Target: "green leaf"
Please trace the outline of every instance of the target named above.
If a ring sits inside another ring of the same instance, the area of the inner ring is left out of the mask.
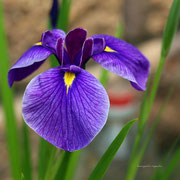
[[[48,142],[42,138],[40,136],[39,149],[38,164],[38,180],[43,180],[44,178],[47,166],[47,162],[46,161],[48,156],[47,155],[47,144]]]
[[[0,92],[2,95],[2,101],[5,117],[5,123],[6,133],[8,152],[8,156],[10,161],[10,165],[12,173],[12,176],[14,180],[19,180],[21,177],[21,171],[20,160],[21,162],[20,153],[20,147],[18,134],[16,120],[14,111],[13,100],[12,90],[8,87],[7,80],[7,75],[9,67],[8,51],[7,47],[5,31],[4,29],[3,12],[2,1],[0,1],[0,52],[0,88],[1,86]]]
[[[23,130],[22,137],[23,137],[22,142],[23,140],[22,145],[23,145],[22,148],[22,155],[23,153],[22,161],[22,165],[23,175],[25,180],[32,180],[32,161],[31,156],[30,145],[29,134],[27,125],[26,125],[24,121],[23,123],[22,132]]]
[[[140,164],[141,161],[147,147],[149,143],[156,128],[161,116],[164,111],[165,108],[167,104],[168,103],[173,91],[173,89],[170,89],[170,90],[166,98],[161,106],[159,111],[156,117],[155,118],[155,119],[151,128],[150,131],[149,131],[147,136],[143,142],[142,147],[139,148],[138,151],[133,158],[133,161],[129,162],[131,163],[130,166],[131,169],[129,171],[131,172],[127,174],[127,179],[134,179],[135,175],[137,171],[137,165]]]
[[[137,165],[134,166],[134,165],[136,162],[136,157],[138,153],[139,148],[141,141],[141,140],[144,130],[146,123],[146,119],[143,118],[146,113],[147,109],[148,95],[148,93],[150,85],[150,80],[148,83],[147,89],[146,89],[142,104],[141,105],[140,117],[138,123],[138,130],[136,134],[135,139],[132,150],[130,160],[128,164],[128,167],[126,175],[126,180],[131,180],[132,178],[131,176],[134,174],[135,175],[137,169]]]
[[[61,165],[64,158],[65,152],[64,150],[60,150],[57,156],[57,159],[53,167],[52,166],[53,171],[52,176],[52,180],[54,180],[58,172],[59,168]]]
[[[59,15],[58,19],[57,28],[64,30],[66,32],[68,31],[69,17],[71,4],[71,0],[62,0],[62,2],[60,8]]]
[[[148,145],[157,126],[161,117],[162,113],[164,112],[165,108],[167,105],[171,96],[172,96],[173,91],[172,87],[169,91],[169,92],[166,98],[161,106],[159,111],[155,118],[151,128],[149,132],[148,133],[148,134],[143,143],[142,147],[141,147],[139,152],[137,156],[137,163],[135,164],[139,164],[141,160]]]
[[[174,154],[172,159],[168,164],[166,168],[164,170],[160,177],[161,180],[168,180],[169,178],[169,177],[176,167],[177,165],[180,161],[180,147],[179,147]]]
[[[162,51],[160,59],[157,70],[155,76],[152,86],[152,87],[149,98],[148,107],[146,114],[147,115],[143,118],[147,119],[149,115],[153,104],[155,99],[159,83],[165,60],[166,57],[169,51],[169,49],[171,45],[172,39],[177,29],[178,22],[180,14],[180,1],[178,0],[174,0],[171,7],[168,17],[167,22],[164,33],[162,43]]]
[[[102,69],[102,71],[100,77],[100,81],[103,86],[106,87],[107,83],[109,78],[108,79],[109,75],[109,71],[105,70],[107,69]]]
[[[101,180],[103,177],[107,169],[111,163],[114,157],[119,149],[125,138],[129,130],[134,123],[137,119],[134,119],[125,124],[125,125],[116,137],[109,147],[103,155],[102,157],[92,172],[88,180]]]
[[[152,107],[157,91],[160,79],[164,64],[165,60],[166,57],[169,51],[173,38],[173,37],[176,32],[179,18],[180,14],[180,1],[178,0],[174,0],[171,7],[168,17],[166,25],[163,36],[162,45],[162,51],[160,59],[157,70],[155,76],[150,94],[148,105],[148,108],[145,119],[146,118],[148,117]]]
[[[57,148],[54,147],[51,151],[50,158],[47,166],[47,170],[46,171],[44,180],[51,180],[52,178],[52,174],[54,169],[53,168],[54,162],[55,164],[55,159],[57,151]]]
[[[122,38],[123,34],[123,28],[122,24],[118,24],[117,28],[116,29],[115,37],[120,38]]]
[[[60,180],[58,179],[65,180],[72,180],[74,176],[76,167],[77,167],[77,163],[79,159],[80,153],[81,151],[79,150],[77,151],[72,152],[64,151],[63,150],[63,154],[60,154],[60,156],[56,163],[56,167],[54,168],[55,174],[54,178],[52,179],[55,180]]]
[[[169,164],[168,160],[172,154],[174,155],[175,150],[180,139],[180,136],[177,138],[176,139],[173,143],[171,147],[164,157],[163,158],[159,164],[165,166],[163,165],[168,163]],[[156,168],[156,170],[154,172],[152,178],[151,176],[151,180],[161,179],[160,178],[162,174],[163,174],[164,170],[163,168]]]
[[[56,57],[54,56],[56,55],[51,55],[50,58],[50,62],[51,68],[60,66],[60,65]]]
[[[65,180],[67,172],[68,166],[68,164],[70,160],[70,158],[73,152],[71,152],[65,151],[63,157],[63,158],[59,167],[58,166],[57,174],[55,176],[54,180]]]
[[[79,159],[81,152],[80,150],[76,151],[71,153],[71,157],[69,163],[68,162],[68,167],[65,180],[72,180],[74,176],[76,168],[77,168],[77,163]]]
[[[49,162],[49,158],[51,153],[53,150],[53,148],[57,148],[56,147],[52,145],[47,141],[40,137],[39,152],[38,167],[38,180],[44,180],[45,174],[47,170]]]
[[[168,53],[171,46],[172,41],[175,34],[176,33],[179,20],[180,14],[180,1],[178,0],[174,0],[171,7],[168,17],[164,32],[162,42],[162,48],[160,60],[158,66],[153,83],[150,95],[148,106],[148,111],[146,114],[146,118],[148,117],[152,107],[154,100],[156,96],[157,91],[159,83],[165,60],[166,57]]]
[[[147,118],[145,118],[148,112],[148,107],[149,97],[150,85],[151,81],[151,77],[149,77],[149,80],[147,84],[147,88],[145,92],[145,95],[144,95],[140,110],[139,120],[138,127],[138,133],[140,133],[140,137],[141,136],[144,130],[146,124]]]
[[[166,57],[168,53],[174,36],[177,30],[179,18],[180,16],[180,1],[178,0],[174,0],[172,4],[168,18],[164,32],[163,37],[162,47],[161,56]]]

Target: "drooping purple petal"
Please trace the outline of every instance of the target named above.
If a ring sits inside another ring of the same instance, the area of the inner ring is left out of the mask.
[[[79,66],[82,67],[88,60],[92,55],[93,51],[93,39],[91,38],[87,38],[89,39],[85,40],[82,48],[82,53]]]
[[[65,42],[68,54],[69,54],[70,61],[73,62],[80,51],[86,38],[87,32],[87,31],[81,28],[78,28],[74,29],[68,33],[65,39]]]
[[[74,151],[82,148],[88,145],[102,128],[106,121],[108,115],[109,105],[109,100],[107,94],[105,90],[98,80],[85,70],[81,69],[80,73],[75,75],[75,77],[67,93],[67,87],[64,81],[64,72],[60,70],[60,67],[56,67],[45,72],[35,77],[29,84],[26,89],[23,100],[23,116],[26,123],[37,133],[52,144],[59,148],[63,149],[67,151]]]
[[[54,30],[44,32],[42,35],[41,41],[43,46],[47,48],[48,48],[54,52],[52,53],[56,53],[56,44],[58,39],[61,38],[64,40],[65,38],[65,34],[66,36],[65,32],[59,29],[52,29]]]
[[[92,56],[93,59],[103,67],[108,70],[128,80],[132,83],[133,87],[137,89],[138,90],[145,90],[146,88],[146,83],[149,73],[150,69],[150,65],[148,60],[144,57],[140,51],[132,45],[124,41],[114,37],[107,35],[96,35],[91,37],[96,38],[104,38],[105,42],[105,47],[104,51],[98,54]]]
[[[49,50],[40,45],[35,45],[25,52],[20,58],[11,68],[8,73],[8,83],[10,87],[12,86],[14,81],[19,81],[25,78],[41,66],[41,65],[46,59],[46,58],[52,54],[53,53]]]

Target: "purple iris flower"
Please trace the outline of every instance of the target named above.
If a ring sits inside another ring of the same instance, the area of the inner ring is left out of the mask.
[[[32,79],[28,85],[24,93],[22,110],[24,119],[27,124],[31,128],[42,137],[57,147],[69,151],[74,151],[82,148],[88,145],[100,131],[106,122],[108,116],[109,106],[109,99],[107,93],[104,88],[98,80],[83,68],[87,61],[92,58],[104,68],[130,81],[133,87],[138,90],[145,90],[150,67],[149,62],[135,47],[129,44],[124,41],[108,35],[95,35],[86,39],[87,31],[81,28],[76,28],[66,35],[62,30],[56,29],[43,33],[41,40],[24,53],[21,57],[12,67],[8,73],[8,81],[10,88],[14,81],[20,81],[39,68],[48,57],[53,54],[56,56],[60,66],[48,70]]]

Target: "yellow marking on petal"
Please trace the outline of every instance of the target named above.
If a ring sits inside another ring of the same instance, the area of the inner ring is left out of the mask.
[[[116,52],[116,53],[118,52],[112,49],[107,46],[106,46],[104,50],[104,51],[109,52]]]
[[[68,94],[69,87],[71,86],[75,78],[75,74],[71,72],[65,72],[64,76],[64,80],[65,84],[67,87],[67,92],[66,93]]]
[[[42,45],[42,42],[37,42],[39,43],[35,43],[35,45]]]

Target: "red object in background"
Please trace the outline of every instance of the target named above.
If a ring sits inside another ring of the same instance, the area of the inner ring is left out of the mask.
[[[133,93],[129,92],[128,93],[116,94],[108,93],[110,101],[111,106],[125,106],[131,104],[135,101],[135,95]]]

